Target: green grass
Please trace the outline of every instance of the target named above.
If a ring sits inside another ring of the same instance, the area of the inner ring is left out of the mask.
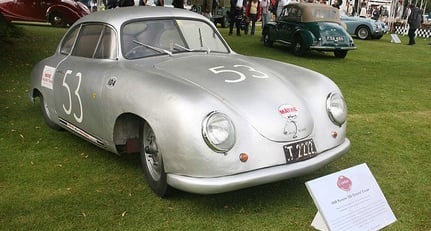
[[[349,107],[348,137],[352,140],[352,149],[348,154],[318,171],[309,175],[280,182],[217,195],[198,195],[180,192],[168,199],[159,199],[145,183],[138,156],[117,157],[69,133],[50,130],[43,121],[38,102],[34,105],[30,102],[28,95],[30,72],[35,63],[53,53],[65,29],[28,25],[18,25],[23,31],[24,37],[0,44],[0,229],[5,230],[314,230],[309,226],[317,210],[304,185],[306,181],[365,162],[374,174],[398,220],[398,221],[384,230],[431,230],[431,132],[431,48],[424,39],[418,37],[416,46],[407,46],[407,37],[400,36],[403,44],[390,43],[390,35],[378,41],[356,41],[359,50],[350,52],[345,59],[335,59],[331,53],[314,52],[306,58],[295,57],[285,47],[277,45],[273,48],[264,47],[258,37],[245,37],[227,36],[227,29],[220,30],[235,51],[243,54],[274,59],[299,65],[323,73],[335,81],[343,91]]]

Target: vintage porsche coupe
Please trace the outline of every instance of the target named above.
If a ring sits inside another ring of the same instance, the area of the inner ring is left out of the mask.
[[[242,56],[232,51],[212,22],[199,14],[179,9],[156,7],[129,7],[96,12],[80,19],[64,35],[54,55],[43,60],[35,66],[31,73],[30,99],[40,98],[42,114],[48,126],[54,129],[65,129],[102,148],[117,154],[139,153],[147,182],[157,195],[164,197],[174,188],[193,193],[206,194],[220,193],[282,180],[314,171],[339,157],[348,151],[350,142],[346,135],[347,108],[342,94],[335,83],[323,75],[298,66],[262,58]]]
[[[283,44],[292,48],[294,54],[298,56],[303,56],[312,50],[334,52],[335,57],[340,58],[345,58],[349,50],[354,50],[356,47],[352,38],[345,29],[340,19],[339,12],[337,8],[328,5],[311,3],[290,3],[284,7],[277,21],[270,22],[265,25],[262,32],[264,45],[271,47],[275,42]]]

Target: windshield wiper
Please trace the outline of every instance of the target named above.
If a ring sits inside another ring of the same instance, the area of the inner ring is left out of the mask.
[[[193,52],[194,50],[193,49],[189,49],[189,48],[183,46],[176,43],[174,44],[176,48],[177,47],[181,49],[189,52]]]
[[[156,47],[146,44],[143,43],[137,40],[133,40],[133,42],[137,43],[137,44],[145,47],[155,51],[161,54],[169,54],[167,55],[172,56],[172,52],[169,51],[162,48]]]

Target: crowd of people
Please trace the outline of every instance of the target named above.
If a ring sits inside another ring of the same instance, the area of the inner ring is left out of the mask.
[[[243,30],[244,34],[254,36],[256,31],[256,22],[261,21],[264,26],[268,21],[276,19],[281,13],[284,6],[292,2],[303,1],[318,3],[323,4],[327,4],[326,0],[230,0],[230,13],[229,18],[230,20],[229,35],[233,35],[233,29],[236,28],[236,35],[240,36]],[[348,15],[357,15],[361,17],[384,21],[389,16],[387,8],[383,6],[371,6],[367,7],[365,0],[361,2],[360,7],[354,8],[349,1],[340,9],[343,0],[334,0],[332,6],[338,8]],[[423,21],[423,11],[413,4],[410,4],[408,9],[407,22],[409,26],[408,37],[409,35],[409,41],[408,45],[415,45],[415,31],[420,28]],[[79,0],[92,10],[96,12],[98,3],[103,5],[103,8],[108,9],[119,7],[135,6],[135,0],[102,0],[101,2],[96,0]],[[202,14],[210,19],[212,9],[214,8],[214,4],[221,0],[203,0]],[[184,0],[173,0],[172,5],[176,8],[184,8]],[[159,6],[164,6],[164,0],[154,0],[154,5]],[[139,0],[138,3],[141,7],[147,5],[147,0]],[[251,27],[249,32],[250,23]]]

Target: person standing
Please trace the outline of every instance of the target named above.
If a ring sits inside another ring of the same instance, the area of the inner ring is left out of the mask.
[[[203,0],[202,11],[202,15],[208,18],[209,19],[211,19],[212,16],[211,13],[213,5],[213,1],[211,0]]]
[[[261,16],[261,9],[259,0],[252,0],[247,2],[246,11],[245,15],[251,22],[251,36],[254,36],[255,32],[256,23]],[[247,34],[248,28],[248,24],[247,22],[246,28],[247,28],[245,33]]]
[[[172,4],[174,7],[175,8],[179,8],[184,9],[184,0],[173,0],[172,3]]]
[[[414,45],[415,43],[415,33],[418,28],[420,28],[420,27],[422,23],[422,10],[414,5],[415,4],[410,4],[410,6],[409,6],[411,11],[409,16],[408,19],[409,29],[408,31],[409,41],[408,45]]]
[[[138,6],[146,6],[147,2],[147,0],[139,0],[138,4],[140,5]]]
[[[236,32],[237,36],[240,36],[240,25],[243,14],[244,5],[246,2],[246,0],[230,0],[230,18],[229,35],[232,35],[234,25],[236,28]]]
[[[271,13],[269,10],[270,6],[270,0],[261,0],[260,6],[261,5],[262,28],[262,30],[265,24],[266,24],[270,21]]]

